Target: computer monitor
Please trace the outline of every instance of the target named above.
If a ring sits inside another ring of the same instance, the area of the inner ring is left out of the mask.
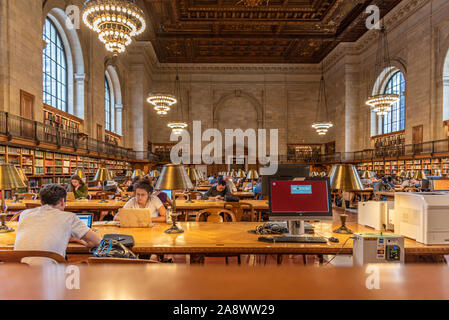
[[[301,181],[299,180],[270,178],[269,186],[269,203],[270,211],[269,215],[270,221],[288,221],[290,234],[297,235],[304,234],[304,220],[332,220],[331,192],[330,187],[329,178],[315,177],[317,178],[305,178]]]
[[[89,228],[93,227],[92,226],[93,218],[92,214],[77,214],[78,218]]]
[[[172,190],[162,190],[163,193],[167,194],[168,198],[172,200],[173,200],[173,197]]]
[[[306,165],[288,164],[282,164],[278,165],[278,169],[276,173],[272,175],[262,175],[262,196],[269,196],[269,179],[271,178],[290,179],[303,177],[308,178],[310,175],[310,167]]]

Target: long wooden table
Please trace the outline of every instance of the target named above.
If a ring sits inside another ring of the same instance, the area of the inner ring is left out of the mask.
[[[258,235],[247,232],[263,224],[246,222],[234,223],[206,223],[189,222],[178,224],[186,232],[172,236],[163,232],[170,227],[166,224],[157,224],[152,228],[122,228],[115,226],[102,226],[94,227],[94,231],[101,237],[106,234],[121,234],[132,235],[135,241],[135,245],[132,250],[139,254],[254,254],[304,254],[317,255],[352,254],[352,241],[349,235],[336,234],[331,231],[340,226],[339,222],[324,222],[314,223],[316,236],[335,237],[339,239],[339,243],[328,242],[324,244],[308,243],[267,243],[258,241]],[[405,239],[405,257],[416,255],[442,255],[449,254],[449,245],[437,245],[427,246],[410,239]],[[13,249],[16,233],[0,234],[0,250],[9,250]],[[357,233],[373,232],[375,230],[353,223],[347,223],[348,227]],[[78,244],[70,244],[66,253],[88,253],[88,249]],[[17,223],[8,223],[9,227],[16,228]]]
[[[196,200],[192,199],[193,203],[186,203],[186,200],[176,200],[176,209],[181,210],[190,211],[201,210],[212,207],[220,208],[224,208],[224,207],[227,202],[223,201],[205,200]],[[263,211],[269,209],[269,205],[267,200],[241,200],[241,202],[246,203],[253,205],[254,209]]]
[[[403,300],[422,299],[449,299],[449,273],[446,266],[409,266],[377,265],[380,280],[378,289],[370,289],[366,286],[368,274],[366,268],[346,268],[286,267],[188,266],[160,264],[156,265],[125,266],[121,265],[79,266],[80,282],[79,290],[69,290],[66,286],[67,277],[66,266],[55,266],[43,268],[31,268],[19,265],[1,266],[0,271],[0,300],[60,300],[64,299],[107,300],[197,300],[203,301],[212,300],[281,300],[352,299],[399,299]],[[276,310],[276,314],[285,313],[281,310]]]
[[[123,207],[126,202],[122,201],[110,200],[106,203],[100,203],[100,200],[80,200],[78,201],[67,201],[66,211],[102,211],[110,211],[117,210]],[[24,200],[19,203],[14,203],[10,200],[6,200],[6,204],[8,208],[8,211],[21,211],[26,209],[26,203],[30,203],[36,205],[40,205],[40,200]]]

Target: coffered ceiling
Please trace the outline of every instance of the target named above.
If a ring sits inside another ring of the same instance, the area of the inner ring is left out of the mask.
[[[341,42],[352,42],[358,40],[367,30],[365,23],[367,16],[364,9],[372,3],[380,7],[382,16],[395,7],[401,0],[268,0],[263,0],[261,5],[253,7],[245,6],[245,2],[255,0],[144,0],[146,12],[154,33],[147,40],[152,42],[160,62],[168,63],[318,63],[334,48]]]

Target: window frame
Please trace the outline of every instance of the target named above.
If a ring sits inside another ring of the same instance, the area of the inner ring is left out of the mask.
[[[406,103],[405,99],[406,83],[404,74],[400,70],[396,70],[388,79],[384,88],[383,93],[385,94],[390,93],[394,93],[399,95],[400,100],[392,106],[391,110],[388,114],[384,116],[379,118],[378,125],[378,135],[389,134],[405,130],[406,110]]]

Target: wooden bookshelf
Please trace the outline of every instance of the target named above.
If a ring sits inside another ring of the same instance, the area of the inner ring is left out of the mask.
[[[121,136],[113,132],[106,130],[105,131],[105,143],[116,146],[119,146],[121,143]]]
[[[73,134],[82,133],[83,131],[84,120],[46,104],[45,103],[43,108],[44,114],[44,124],[53,128],[57,129],[61,129],[68,132]],[[49,133],[53,133],[53,130],[47,129],[52,132],[46,132]]]
[[[391,156],[393,157],[403,155],[403,150],[405,143],[405,131],[398,131],[392,133],[381,135],[371,137],[373,143],[374,153],[375,156]]]

